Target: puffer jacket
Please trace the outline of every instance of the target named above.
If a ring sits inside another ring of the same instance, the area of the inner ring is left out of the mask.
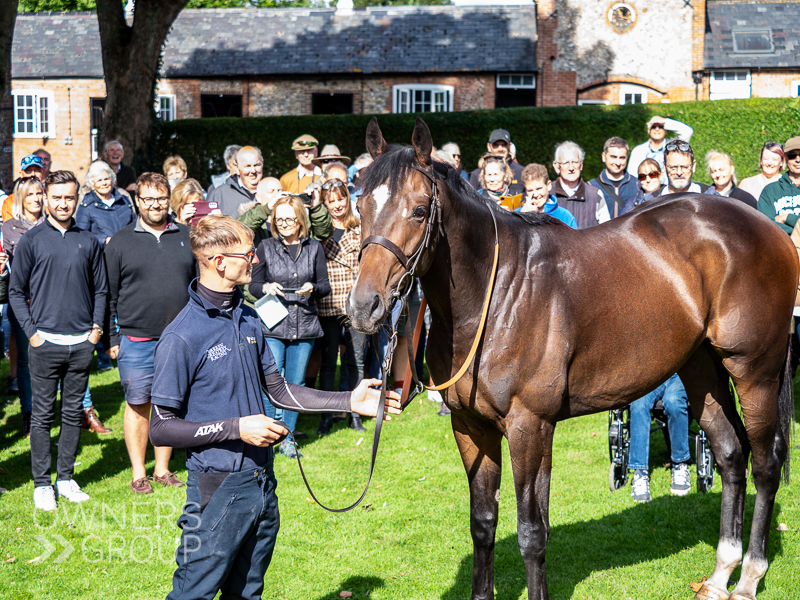
[[[121,194],[118,188],[113,189],[114,202],[109,207],[92,191],[88,192],[79,204],[75,216],[75,222],[78,227],[95,235],[103,248],[105,246],[106,238],[112,237],[115,233],[136,220],[136,214],[133,206],[129,198]]]
[[[263,287],[264,283],[279,283],[286,289],[297,289],[307,282],[313,283],[313,290],[310,296],[288,293],[283,297],[277,296],[288,311],[288,315],[271,329],[266,330],[265,336],[289,341],[322,337],[323,333],[319,320],[316,300],[329,294],[331,290],[326,264],[325,255],[321,244],[317,240],[305,238],[300,242],[301,248],[298,258],[294,260],[284,242],[270,236],[259,244],[256,253],[259,262],[253,268],[249,291],[257,298],[264,297]]]

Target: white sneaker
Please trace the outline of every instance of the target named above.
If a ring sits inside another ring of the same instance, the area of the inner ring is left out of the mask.
[[[73,479],[63,481],[57,481],[56,486],[58,491],[59,497],[63,497],[72,502],[77,503],[83,502],[89,500],[90,496],[81,490],[80,486]]]
[[[673,495],[684,496],[688,494],[691,489],[690,472],[688,465],[684,463],[675,465],[672,470],[671,492]]]
[[[54,490],[52,486],[39,486],[34,489],[33,497],[35,508],[41,510],[51,512],[57,510],[57,503]]]
[[[644,503],[652,501],[651,500],[649,472],[637,469],[634,472],[631,489],[631,496],[635,502]]]
[[[444,401],[439,391],[435,390],[428,390],[427,395],[428,400],[441,404]]]

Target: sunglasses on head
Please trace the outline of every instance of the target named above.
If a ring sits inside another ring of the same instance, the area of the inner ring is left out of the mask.
[[[776,147],[781,150],[783,149],[782,143],[769,141],[764,143],[763,148],[763,149],[767,149],[769,150]]]
[[[300,146],[307,147],[315,147],[317,144],[315,142],[309,141],[299,141],[295,143]]]
[[[639,181],[643,182],[648,179],[659,179],[660,177],[660,172],[658,171],[653,171],[649,173],[639,173],[638,176]]]
[[[682,152],[691,152],[692,150],[691,146],[686,142],[679,140],[674,140],[665,145],[665,151],[669,152],[673,152],[677,151]]]
[[[329,189],[338,187],[345,186],[345,183],[340,180],[336,179],[327,182],[322,185],[322,189],[325,190],[329,190]]]

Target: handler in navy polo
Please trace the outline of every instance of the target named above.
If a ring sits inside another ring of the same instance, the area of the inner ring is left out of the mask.
[[[199,266],[200,277],[189,286],[189,303],[165,330],[155,350],[155,373],[152,387],[151,442],[156,446],[185,447],[187,455],[187,501],[177,525],[183,530],[176,558],[177,566],[169,599],[213,599],[221,589],[223,598],[257,599],[262,597],[264,576],[271,559],[280,525],[271,447],[289,433],[285,428],[265,415],[262,386],[275,406],[305,412],[330,412],[353,411],[366,416],[376,415],[380,392],[368,386],[380,385],[380,380],[363,380],[353,392],[323,392],[286,382],[279,374],[264,337],[257,313],[245,305],[238,286],[249,283],[255,256],[252,230],[229,216],[209,215],[200,220],[190,233],[191,246]],[[387,399],[387,412],[400,414],[398,396],[392,392]]]

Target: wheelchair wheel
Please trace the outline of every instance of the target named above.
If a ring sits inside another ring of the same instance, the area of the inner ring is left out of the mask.
[[[704,493],[708,491],[713,487],[714,481],[714,459],[712,451],[704,432],[701,430],[695,438],[695,445],[697,472],[697,490]]]
[[[630,447],[630,413],[629,408],[609,411],[609,447],[610,463],[608,483],[610,491],[616,491],[627,484],[628,474],[628,462]]]

